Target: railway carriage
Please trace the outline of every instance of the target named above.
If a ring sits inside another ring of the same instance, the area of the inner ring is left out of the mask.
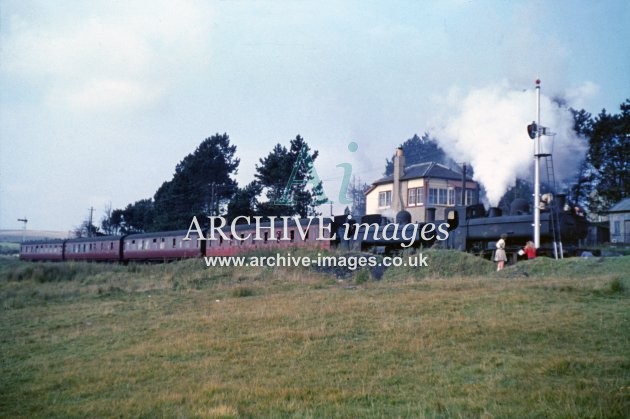
[[[20,259],[27,261],[60,261],[64,260],[64,240],[40,240],[38,241],[31,241],[23,243],[20,250]]]
[[[121,240],[121,236],[98,236],[89,238],[81,238],[66,240],[64,246],[64,260],[89,261],[106,262],[104,261],[115,262],[120,261],[122,255]]]
[[[331,235],[329,227],[334,225],[329,222],[320,227],[318,217],[311,220],[305,219],[299,219],[299,227],[296,221],[292,219],[288,221],[285,229],[283,222],[279,221],[274,224],[273,232],[269,222],[257,224],[245,224],[235,225],[235,236],[229,227],[222,228],[227,240],[215,231],[215,240],[210,240],[210,235],[206,233],[207,240],[205,252],[206,256],[233,256],[243,252],[268,249],[287,249],[297,247],[327,249],[331,247]],[[255,240],[258,231],[260,240]]]
[[[205,247],[203,240],[199,240],[196,234],[190,234],[190,240],[184,240],[188,233],[188,230],[179,230],[175,231],[132,234],[125,236],[122,240],[122,261],[165,261],[197,257],[203,256]]]

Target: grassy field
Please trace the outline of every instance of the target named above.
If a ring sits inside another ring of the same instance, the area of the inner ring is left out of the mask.
[[[430,268],[388,269],[380,281],[373,281],[367,272],[357,272],[343,279],[309,269],[232,268],[206,269],[201,259],[154,266],[77,264],[29,264],[8,258],[0,259],[0,417],[231,417],[236,416],[369,417],[630,417],[630,257],[525,261],[496,274],[492,263],[457,252],[428,252]]]

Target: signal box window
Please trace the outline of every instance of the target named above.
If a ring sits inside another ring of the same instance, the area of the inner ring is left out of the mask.
[[[389,207],[391,206],[391,202],[392,192],[390,191],[381,191],[383,192],[379,192],[379,207],[382,208]]]
[[[423,186],[418,188],[412,188],[408,189],[408,194],[407,205],[409,206],[413,206],[422,205],[424,200],[424,190]]]

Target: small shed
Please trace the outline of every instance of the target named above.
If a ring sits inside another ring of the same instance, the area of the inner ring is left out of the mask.
[[[612,206],[608,211],[610,231],[610,239],[612,243],[626,244],[630,244],[630,198],[627,198]]]

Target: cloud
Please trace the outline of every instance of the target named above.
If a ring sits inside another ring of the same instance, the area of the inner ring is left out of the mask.
[[[108,109],[113,110],[146,105],[160,98],[160,94],[173,82],[171,78],[186,72],[185,67],[206,62],[209,49],[210,10],[189,2],[179,2],[175,5],[166,2],[148,3],[137,2],[125,7],[122,3],[106,3],[113,8],[104,7],[102,12],[51,20],[35,19],[25,13],[15,13],[10,17],[8,27],[4,32],[2,58],[4,70],[13,77],[30,81],[42,87],[42,97],[50,104],[64,104],[89,110]]]
[[[576,87],[570,88],[566,90],[565,97],[566,101],[575,109],[580,109],[587,105],[588,100],[598,94],[600,89],[598,85],[591,81],[586,81]]]
[[[451,93],[448,113],[443,114],[439,123],[436,136],[442,147],[454,160],[472,163],[475,173],[475,177],[485,188],[488,200],[491,205],[497,205],[501,197],[514,182],[516,178],[532,179],[531,170],[533,166],[534,143],[526,134],[526,125],[536,118],[536,99],[534,90],[518,90],[511,88],[507,81],[481,88],[472,89],[462,96],[456,90]],[[573,178],[586,150],[586,141],[574,132],[572,115],[567,108],[558,106],[550,97],[541,94],[541,124],[556,134],[552,137],[541,137],[541,153],[553,153],[556,183]]]
[[[139,107],[151,103],[160,96],[160,92],[155,89],[137,82],[129,80],[117,80],[97,79],[63,92],[52,90],[51,98],[63,97],[67,106],[75,110],[90,110],[95,111],[111,109],[121,109]],[[58,101],[53,103],[58,106]]]

